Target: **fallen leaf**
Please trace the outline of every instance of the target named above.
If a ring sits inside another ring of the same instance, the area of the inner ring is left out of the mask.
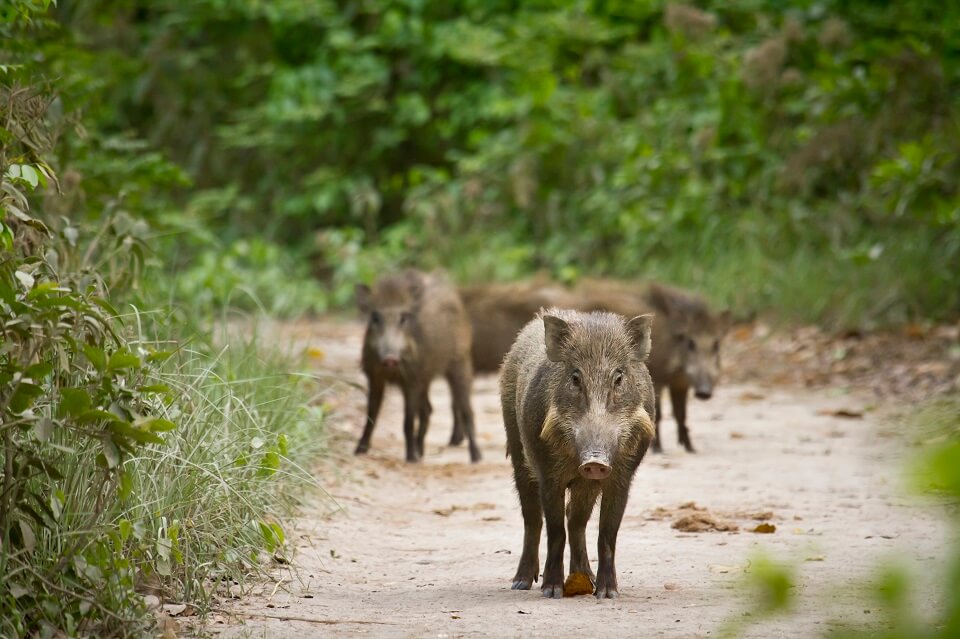
[[[772,524],[768,523],[763,523],[756,526],[751,532],[757,533],[766,534],[774,533],[776,530],[776,526]]]
[[[746,401],[753,401],[765,399],[765,395],[754,391],[745,391],[740,395],[740,399]]]
[[[680,589],[679,585],[671,582],[667,582],[669,583],[664,583],[664,589],[668,591],[675,591]]]
[[[488,517],[484,517],[483,516],[482,521],[492,522],[493,521],[501,521],[503,517],[495,516],[490,516]]]
[[[316,360],[320,361],[325,358],[325,352],[320,347],[312,346],[307,349],[308,356]]]
[[[743,433],[736,431],[731,431],[730,434],[730,438],[733,439],[745,439],[745,435]]]
[[[700,512],[682,517],[672,524],[672,528],[685,532],[694,532],[722,531],[733,532],[738,530],[738,525],[732,522],[718,520],[706,513]]]
[[[766,521],[771,519],[774,517],[774,513],[771,511],[765,511],[763,512],[759,512],[753,513],[748,515],[749,518],[759,521]]]
[[[594,590],[593,584],[588,575],[581,573],[571,573],[565,582],[563,588],[563,597],[570,597],[582,595],[593,594]]]
[[[830,416],[839,418],[860,419],[863,417],[863,412],[851,409],[842,408],[838,409],[822,409],[817,411],[818,415]]]
[[[825,560],[825,557],[823,555],[819,555],[815,556],[806,557],[803,561],[814,562],[821,562]]]
[[[461,619],[461,617],[456,615],[451,615],[451,619]]]
[[[518,614],[522,614],[526,615],[527,614],[531,614],[531,612],[518,609]]]

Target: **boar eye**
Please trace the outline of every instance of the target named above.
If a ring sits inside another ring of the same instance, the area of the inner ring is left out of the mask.
[[[412,318],[412,314],[408,312],[403,312],[400,316],[399,321],[399,325],[402,326],[408,323]]]
[[[370,319],[373,324],[380,324],[382,321],[382,315],[376,311],[372,311],[370,315]]]
[[[713,351],[714,353],[718,353],[719,351],[719,341],[714,341],[713,346]]]
[[[582,373],[578,370],[574,370],[571,376],[571,382],[574,387],[580,388],[582,383]]]
[[[620,387],[623,381],[623,373],[619,370],[614,371],[613,383],[615,387]]]
[[[692,352],[696,351],[696,344],[694,340],[692,339],[688,339],[687,342],[687,346],[689,351]]]

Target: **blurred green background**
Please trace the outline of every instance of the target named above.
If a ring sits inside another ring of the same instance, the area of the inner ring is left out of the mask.
[[[445,266],[462,282],[519,278],[543,270],[566,282],[587,274],[662,279],[702,290],[717,303],[797,321],[863,328],[924,318],[953,318],[960,309],[960,5],[924,0],[913,2],[748,0],[670,5],[660,0],[528,1],[320,0],[62,1],[28,30],[5,36],[5,57],[27,60],[19,82],[45,77],[58,86],[48,114],[60,123],[54,160],[64,195],[51,204],[72,218],[97,218],[118,207],[150,223],[153,252],[190,299],[221,301],[244,290],[270,309],[287,314],[349,304],[353,284],[395,265]]]

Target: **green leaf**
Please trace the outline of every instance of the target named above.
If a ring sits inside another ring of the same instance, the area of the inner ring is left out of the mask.
[[[263,477],[269,477],[276,473],[280,467],[280,457],[276,450],[270,450],[265,453],[261,459],[257,473],[258,476]]]
[[[117,421],[118,417],[111,412],[100,409],[89,409],[84,411],[77,416],[78,420],[85,423],[91,423],[99,421],[104,421],[112,423]]]
[[[76,417],[85,412],[90,408],[92,402],[89,394],[84,388],[66,388],[61,390],[61,399],[58,412],[61,416],[67,416]]]
[[[34,364],[26,369],[26,376],[33,380],[40,380],[48,376],[53,370],[52,364],[45,362],[40,362],[42,363]]]
[[[97,296],[91,296],[89,299],[95,304],[108,312],[111,316],[116,317],[120,315],[116,308],[107,301],[107,300]]]
[[[25,165],[20,165],[20,177],[28,182],[32,188],[36,188],[39,184],[39,177],[37,171],[33,166],[24,164]]]
[[[92,365],[99,371],[104,371],[106,367],[106,361],[107,362],[105,353],[101,349],[89,344],[83,344],[83,352]]]
[[[36,399],[43,394],[43,388],[37,385],[28,382],[20,381],[9,401],[9,410],[15,414],[21,413],[31,407]]]
[[[139,357],[131,353],[126,349],[122,349],[113,353],[110,357],[106,368],[111,371],[121,370],[129,368],[139,367],[141,364]]]
[[[138,391],[144,394],[165,394],[170,392],[170,388],[164,384],[152,384],[152,385],[139,386]]]
[[[128,540],[133,532],[133,526],[128,519],[121,519],[118,524],[119,533],[120,533],[121,540],[125,541]]]
[[[153,352],[146,356],[146,360],[151,363],[158,362],[163,362],[170,358],[174,353],[173,351],[156,351],[158,352]]]
[[[154,432],[163,432],[173,430],[177,427],[172,421],[158,418],[142,418],[134,421],[134,427],[136,428],[145,429]]]

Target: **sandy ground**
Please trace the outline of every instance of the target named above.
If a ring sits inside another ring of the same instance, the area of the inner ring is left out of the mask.
[[[692,403],[689,420],[698,454],[686,454],[676,445],[676,429],[668,412],[664,428],[665,454],[648,456],[640,466],[618,540],[617,559],[621,599],[600,602],[589,596],[546,601],[538,590],[510,591],[522,538],[521,518],[507,459],[495,376],[477,378],[473,398],[484,461],[471,466],[466,449],[445,447],[451,428],[449,392],[441,379],[431,389],[434,412],[425,461],[417,465],[403,464],[402,401],[396,389],[388,392],[370,455],[356,459],[351,453],[363,421],[364,391],[343,383],[331,397],[334,458],[317,469],[318,478],[337,504],[322,496],[311,499],[288,536],[296,547],[293,565],[277,567],[274,582],[253,585],[248,593],[223,605],[233,614],[216,615],[207,630],[224,637],[309,637],[318,636],[433,637],[575,636],[715,637],[732,628],[737,637],[811,637],[823,634],[837,621],[883,627],[881,612],[861,587],[880,559],[893,558],[912,567],[925,585],[915,593],[915,609],[927,615],[941,607],[935,586],[950,534],[936,506],[919,504],[904,495],[902,466],[905,450],[897,421],[874,409],[855,419],[830,415],[839,408],[860,412],[869,405],[855,395],[741,384],[721,386],[712,401]],[[325,322],[299,325],[280,331],[300,348],[313,348],[316,370],[363,383],[357,367],[362,327],[357,323]],[[795,567],[797,604],[793,615],[768,619],[751,614],[757,599],[745,584],[760,552]],[[702,512],[739,527],[737,532],[680,532],[670,524],[690,512]],[[598,510],[588,528],[588,546],[595,567]],[[771,535],[751,532],[765,518],[777,528]],[[705,512],[679,508],[692,501]]]

